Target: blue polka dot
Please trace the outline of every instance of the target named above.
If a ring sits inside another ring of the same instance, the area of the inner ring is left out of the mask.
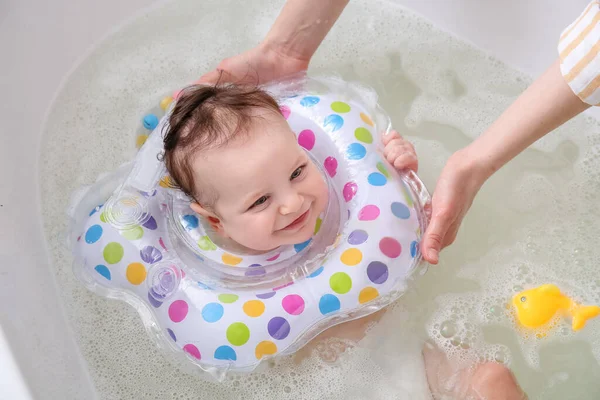
[[[229,360],[236,361],[237,357],[236,352],[231,347],[224,345],[219,347],[215,350],[214,357],[215,359],[222,360]]]
[[[300,252],[307,247],[312,240],[313,239],[310,239],[302,243],[296,244],[295,243],[294,248],[297,253]]]
[[[340,129],[343,125],[344,121],[342,117],[336,114],[332,114],[325,118],[324,123],[324,129],[330,133],[332,133]]]
[[[91,216],[97,212],[103,205],[102,203],[101,205],[99,205],[90,211],[89,216]]]
[[[304,107],[311,107],[319,103],[320,100],[319,97],[313,96],[305,96],[300,102],[300,104]]]
[[[143,124],[145,128],[149,130],[153,130],[157,127],[159,122],[158,118],[154,115],[153,114],[149,114],[143,117]]]
[[[326,294],[321,297],[319,304],[319,309],[321,314],[325,315],[332,312],[339,310],[341,305],[339,299],[334,295],[330,294]]]
[[[408,219],[410,216],[410,212],[409,208],[405,205],[399,202],[393,202],[391,205],[391,210],[394,216],[401,219]]]
[[[374,173],[371,173],[368,177],[368,182],[373,186],[381,186],[386,185],[387,181],[386,177],[382,174],[378,172]]]
[[[410,249],[411,257],[415,258],[414,257],[416,256],[418,248],[418,243],[415,241],[413,241],[410,246]]]
[[[190,230],[197,228],[199,224],[199,221],[197,217],[193,215],[186,215],[183,217],[184,223],[184,225],[183,223],[185,229]]]
[[[176,342],[177,341],[176,337],[174,333],[171,329],[167,328],[167,331],[170,336],[172,339],[172,340]]]
[[[366,148],[362,145],[358,143],[353,143],[348,146],[346,153],[349,160],[359,160],[365,157],[366,153]]]
[[[97,265],[95,268],[96,272],[97,272],[102,276],[108,280],[110,281],[111,279],[111,274],[108,268],[104,265]]]
[[[316,270],[311,273],[308,277],[309,278],[313,278],[319,275],[323,272],[324,268],[323,265]]]
[[[212,288],[201,282],[197,282],[198,286],[202,289],[207,290],[212,290]]]
[[[218,303],[208,303],[202,310],[202,316],[206,322],[213,323],[218,321],[223,317],[224,309],[222,305]]]
[[[92,244],[98,241],[102,235],[103,231],[102,227],[99,225],[92,225],[87,231],[85,235],[85,240],[88,244]]]

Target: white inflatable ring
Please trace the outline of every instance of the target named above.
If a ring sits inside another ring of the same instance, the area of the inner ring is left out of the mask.
[[[76,257],[75,269],[88,287],[105,295],[121,298],[136,306],[154,337],[188,361],[217,376],[226,371],[251,371],[265,358],[296,351],[323,330],[338,323],[370,314],[391,303],[400,296],[421,260],[418,243],[427,221],[423,206],[429,199],[426,189],[413,173],[398,175],[382,158],[380,133],[389,129],[389,121],[373,101],[365,101],[364,89],[356,90],[335,80],[326,90],[313,93],[305,85],[292,96],[279,96],[282,112],[302,145],[320,165],[334,195],[330,202],[338,212],[326,223],[339,230],[335,244],[309,252],[312,246],[308,242],[292,248],[252,257],[225,252],[208,239],[197,217],[188,208],[169,205],[169,188],[157,185],[156,191],[141,194],[148,200],[142,224],[118,229],[114,224],[104,205],[88,208],[85,217],[75,218],[74,253]],[[307,258],[314,261],[299,268],[276,268],[281,259],[293,259],[299,253],[303,261],[294,260],[296,267]],[[265,287],[265,278],[271,271],[285,271],[277,276],[279,287]],[[81,204],[88,204],[102,192],[98,183],[88,191]],[[205,259],[211,259],[218,269],[202,270]],[[194,246],[196,260],[180,248]],[[160,135],[164,118],[149,139]]]

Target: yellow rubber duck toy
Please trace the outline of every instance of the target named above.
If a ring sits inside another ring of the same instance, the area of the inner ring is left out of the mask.
[[[600,315],[600,307],[596,306],[583,306],[576,303],[572,299],[561,293],[560,289],[556,285],[550,284],[546,284],[539,287],[523,291],[514,296],[512,301],[515,308],[518,321],[524,326],[530,328],[540,328],[551,320],[559,310],[564,315],[570,315],[572,319],[572,330],[577,331],[583,328],[588,320]]]

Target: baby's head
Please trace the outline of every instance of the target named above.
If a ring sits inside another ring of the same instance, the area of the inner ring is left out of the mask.
[[[165,140],[165,164],[170,175],[180,189],[193,199],[192,209],[207,219],[216,232],[252,250],[267,251],[283,245],[304,242],[312,236],[317,218],[324,210],[328,201],[328,189],[323,177],[305,151],[298,145],[295,135],[280,112],[277,102],[261,89],[232,85],[222,86],[191,86],[181,93],[171,114]]]

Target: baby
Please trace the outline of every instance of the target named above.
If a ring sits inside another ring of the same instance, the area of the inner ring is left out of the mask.
[[[264,253],[283,245],[291,245],[304,242],[312,236],[317,219],[328,204],[328,188],[320,171],[297,141],[296,137],[281,113],[277,102],[261,89],[230,85],[226,86],[192,86],[182,92],[169,119],[169,128],[164,141],[165,152],[164,159],[169,173],[179,188],[193,200],[191,208],[206,219],[219,238],[219,246],[234,247],[250,254]],[[412,145],[395,132],[385,138],[385,156],[397,169],[417,168],[416,156]]]
[[[318,217],[328,204],[328,188],[323,176],[302,147],[280,111],[277,102],[263,90],[254,87],[218,86],[191,86],[181,93],[169,119],[169,127],[164,140],[164,160],[170,175],[179,188],[193,200],[191,208],[205,219],[216,235],[220,246],[252,254],[265,253],[280,246],[301,243],[311,238]],[[483,364],[471,370],[457,371],[445,358],[444,353],[427,345],[423,353],[427,374],[423,379],[433,393],[443,393],[454,398],[519,399],[523,396],[508,369],[498,364]],[[384,156],[396,170],[417,170],[418,164],[414,147],[394,131],[383,138]],[[363,338],[368,325],[376,322],[385,314],[383,310],[370,316],[330,328],[321,335],[320,339],[335,337],[357,342]],[[454,381],[452,391],[443,391],[449,380]]]

